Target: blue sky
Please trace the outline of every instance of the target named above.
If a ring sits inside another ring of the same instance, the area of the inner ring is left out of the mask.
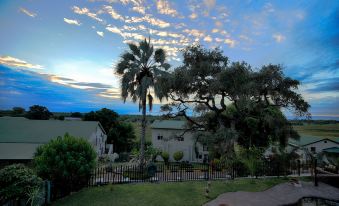
[[[120,99],[119,90],[119,78],[113,74],[113,67],[119,59],[119,55],[126,49],[125,43],[140,40],[150,35],[155,46],[164,48],[168,54],[170,63],[177,67],[182,59],[180,50],[186,46],[198,42],[208,48],[220,47],[232,61],[246,61],[255,68],[271,63],[284,65],[286,75],[302,81],[302,85],[299,90],[312,107],[311,112],[313,116],[326,116],[339,117],[339,1],[334,0],[322,1],[232,1],[210,0],[195,1],[143,0],[61,0],[57,1],[19,0],[1,0],[0,5],[0,65],[0,109],[7,109],[17,106],[27,107],[33,104],[45,105],[52,111],[87,111],[104,107],[108,107],[120,113],[138,113],[138,106],[128,102],[124,104]],[[156,106],[154,113],[159,112]]]

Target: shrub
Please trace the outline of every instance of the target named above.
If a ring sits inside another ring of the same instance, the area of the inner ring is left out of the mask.
[[[35,153],[34,162],[38,175],[45,179],[51,180],[57,190],[63,191],[62,195],[69,194],[71,191],[79,189],[86,184],[96,164],[96,154],[90,143],[83,139],[71,136],[66,133],[63,138],[62,136],[52,140],[47,144],[40,146]]]
[[[28,200],[30,191],[33,190],[39,189],[42,184],[42,180],[33,172],[33,170],[28,168],[22,164],[13,164],[6,167],[0,170],[0,202],[16,199],[21,199]]]
[[[182,151],[178,151],[174,153],[173,156],[174,160],[178,162],[179,161],[182,159],[184,155]]]
[[[167,165],[169,161],[169,153],[167,152],[163,152],[162,151],[161,156],[165,164]]]

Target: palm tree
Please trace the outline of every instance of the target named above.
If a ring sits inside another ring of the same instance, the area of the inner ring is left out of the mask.
[[[171,66],[165,62],[166,57],[164,49],[154,49],[150,42],[150,37],[147,42],[146,38],[137,45],[132,43],[128,43],[129,49],[123,53],[119,62],[115,68],[116,73],[122,77],[121,82],[121,95],[124,101],[124,103],[129,96],[133,102],[139,101],[139,112],[142,108],[142,124],[140,146],[140,163],[143,165],[144,161],[145,147],[144,149],[145,141],[146,119],[146,112],[147,100],[148,102],[150,112],[152,109],[153,99],[153,95],[161,100],[167,95],[161,91],[162,86],[159,80],[169,74],[166,72]]]

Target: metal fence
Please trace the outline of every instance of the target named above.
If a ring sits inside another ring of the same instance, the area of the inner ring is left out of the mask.
[[[126,165],[114,166],[110,165],[106,166],[102,166],[95,169],[88,182],[88,186],[92,186],[108,184],[134,183],[139,182],[175,182],[197,180],[207,180],[228,179],[232,179],[240,177],[257,176],[255,177],[270,176],[293,176],[313,175],[313,164],[310,162],[290,161],[283,163],[279,161],[263,161],[254,166],[255,168],[254,173],[247,169],[245,165],[240,162],[211,164],[197,163],[170,163],[166,164],[162,163],[157,163],[146,166],[130,165]]]

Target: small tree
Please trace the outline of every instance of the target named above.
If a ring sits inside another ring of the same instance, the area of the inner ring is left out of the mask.
[[[22,199],[26,200],[29,198],[29,194],[31,190],[39,190],[42,183],[42,180],[35,174],[33,170],[28,168],[22,164],[14,164],[6,167],[0,170],[0,205],[9,200],[16,199]]]
[[[57,188],[66,192],[66,194],[72,191],[80,188],[87,183],[88,179],[96,164],[96,154],[91,145],[88,141],[65,134],[64,137],[59,137],[50,141],[49,143],[38,147],[34,157],[34,161],[38,175],[45,179],[51,180]]]
[[[263,151],[260,149],[256,147],[251,147],[248,149],[240,148],[239,150],[238,157],[242,163],[246,166],[249,171],[251,176],[253,177],[258,175],[258,172],[262,162],[262,157]]]
[[[167,152],[163,152],[162,151],[161,156],[163,159],[165,164],[168,165],[169,159],[169,153]]]
[[[53,115],[46,107],[37,105],[34,105],[30,107],[28,112],[27,112],[26,116],[28,119],[41,120],[47,120]]]
[[[21,107],[13,107],[12,110],[12,115],[15,116],[19,116],[24,115],[25,111],[25,109]]]
[[[178,151],[174,153],[173,156],[174,160],[178,162],[182,159],[184,155],[182,151]]]

